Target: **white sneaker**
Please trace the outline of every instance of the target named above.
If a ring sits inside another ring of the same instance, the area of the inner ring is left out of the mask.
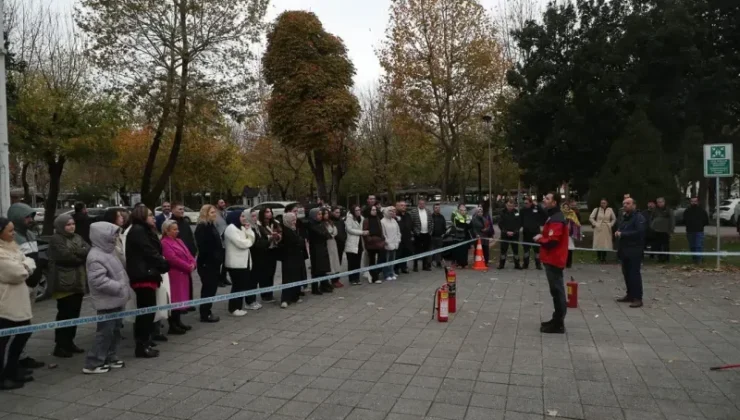
[[[374,282],[376,284],[382,284],[383,281],[379,279]]]
[[[394,275],[392,278],[392,280],[397,280],[398,278],[398,276]]]
[[[247,308],[249,310],[258,310],[262,308],[262,306],[260,303],[256,302],[252,303],[254,304],[247,305],[246,309]]]
[[[369,284],[372,284],[373,282],[372,277],[369,276],[367,277],[366,278]]]
[[[393,279],[392,275],[391,277],[386,277],[385,281],[387,282],[388,281],[392,281]]]
[[[282,302],[280,306],[280,307],[284,309],[284,308],[288,308],[288,306],[289,306],[287,302]]]
[[[231,315],[235,317],[242,317],[246,315],[247,315],[247,311],[239,309],[240,310],[236,310],[233,312],[231,312]]]
[[[299,298],[297,301],[297,303],[303,303],[303,299]]]
[[[84,374],[102,374],[107,373],[110,371],[110,367],[106,365],[102,366],[100,366],[90,369],[92,368],[83,368],[83,370],[82,370]]]

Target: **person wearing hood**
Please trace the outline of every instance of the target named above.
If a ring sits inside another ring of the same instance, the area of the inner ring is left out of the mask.
[[[61,321],[80,317],[82,303],[85,291],[86,277],[85,267],[87,255],[90,249],[86,241],[79,235],[75,233],[76,225],[75,219],[70,214],[62,214],[55,219],[54,224],[55,232],[49,241],[48,255],[49,259],[49,266],[48,281],[52,292],[52,296],[57,302],[57,313],[56,320]],[[74,344],[77,326],[55,329],[55,343],[54,356],[62,358],[70,358],[76,353],[83,353],[85,352]]]
[[[225,258],[225,265],[232,282],[231,293],[235,293],[256,289],[256,282],[252,280],[251,272],[252,260],[250,249],[255,243],[255,233],[251,228],[249,211],[233,212],[228,214],[227,219],[228,225],[224,234]],[[245,297],[240,297],[229,300],[228,309],[231,314],[236,317],[246,316],[247,312],[244,308]]]
[[[156,306],[157,289],[161,288],[162,280],[162,275],[168,272],[170,268],[169,264],[162,254],[162,247],[156,232],[156,225],[152,211],[144,205],[139,205],[134,208],[131,215],[131,226],[128,230],[125,243],[125,252],[126,270],[132,288],[136,296],[136,301],[138,309]],[[159,356],[159,351],[153,348],[153,341],[155,312],[136,316],[134,331],[136,341],[135,356],[139,358],[151,358]]]
[[[380,262],[391,262],[397,260],[397,252],[402,241],[402,236],[401,229],[397,220],[396,219],[396,210],[391,207],[384,209],[384,217],[381,221],[382,230],[385,241],[385,258]],[[397,274],[394,270],[394,266],[390,265],[382,268],[385,281],[390,281],[397,280]],[[381,283],[380,278],[375,283]]]
[[[43,270],[38,263],[39,256],[36,235],[31,228],[34,224],[35,211],[25,203],[15,203],[10,206],[8,210],[8,219],[14,224],[14,239],[20,250],[25,256],[33,260],[35,269],[26,279],[26,285],[28,286],[31,305],[35,302],[36,294],[35,290],[43,274]],[[43,367],[45,363],[35,360],[24,353],[20,357],[19,363],[21,367],[28,369],[35,369]]]
[[[106,222],[97,222],[90,225],[90,238],[92,246],[86,258],[87,280],[89,286],[92,305],[99,315],[103,315],[122,311],[130,297],[131,291],[129,283],[129,279],[124,266],[116,254],[116,247],[121,228],[114,224]],[[122,321],[118,319],[98,322],[94,342],[87,354],[83,370],[84,374],[95,374],[106,373],[113,369],[124,368],[124,362],[119,359],[117,353],[121,337]]]
[[[31,300],[26,282],[28,278],[35,270],[35,264],[34,260],[25,256],[14,240],[14,223],[8,219],[0,217],[0,329],[17,327],[29,325],[32,318]],[[29,372],[18,362],[26,342],[30,339],[31,333],[26,333],[13,336],[0,337],[0,390],[11,390],[23,387],[25,382],[33,380]]]
[[[305,241],[300,235],[300,231],[297,226],[297,217],[294,213],[288,212],[283,215],[283,235],[279,245],[282,257],[282,284],[288,284],[306,280],[307,276],[305,265],[306,252]],[[301,287],[290,287],[282,290],[281,297],[281,308],[286,308],[291,304],[297,303],[301,302],[300,295]]]
[[[219,215],[219,213],[214,205],[204,205],[200,211],[198,223],[194,235],[199,253],[197,257],[197,271],[202,283],[200,298],[206,298],[215,296],[218,291],[221,266],[224,262],[225,254],[221,235],[216,225]],[[212,303],[199,305],[200,321],[206,323],[212,323],[219,322],[220,318],[212,313]]]
[[[179,237],[179,223],[172,218],[164,221],[161,227],[163,235],[161,241],[163,255],[170,265],[170,270],[168,273],[170,284],[170,299],[171,303],[185,302],[192,299],[191,288],[191,276],[196,267],[196,262],[195,258],[184,243]],[[172,310],[168,320],[169,324],[169,329],[168,334],[177,335],[181,335],[192,329],[190,325],[185,325],[182,321],[182,315],[188,311],[187,307]]]
[[[322,220],[322,213],[320,208],[313,208],[309,213],[310,222],[308,226],[310,259],[311,263],[311,276],[314,278],[325,276],[331,271],[330,258],[327,243],[331,236]],[[312,283],[312,294],[319,295],[333,292],[333,288],[328,280],[324,280],[319,283]]]

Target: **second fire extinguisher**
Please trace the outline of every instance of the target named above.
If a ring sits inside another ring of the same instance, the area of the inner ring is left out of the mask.
[[[575,281],[572,275],[570,281],[566,283],[567,297],[567,308],[578,308],[578,288],[579,284]]]
[[[447,287],[449,291],[449,313],[456,313],[456,274],[453,268],[449,267],[445,267],[446,283]]]
[[[449,317],[449,292],[446,284],[436,290],[435,294],[433,311],[432,318],[434,317],[434,312],[438,313],[437,314],[437,320],[440,322],[447,322]]]

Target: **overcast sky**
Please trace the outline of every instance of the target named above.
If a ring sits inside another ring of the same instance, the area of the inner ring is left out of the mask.
[[[382,73],[375,51],[379,46],[384,36],[389,17],[390,0],[271,0],[267,18],[271,22],[284,10],[309,10],[315,13],[322,22],[326,30],[341,37],[348,48],[350,57],[356,68],[355,86],[361,90],[374,84]],[[507,0],[480,0],[489,13],[496,13]],[[60,11],[71,12],[75,0],[51,0],[53,5]],[[544,4],[547,0],[538,0]]]

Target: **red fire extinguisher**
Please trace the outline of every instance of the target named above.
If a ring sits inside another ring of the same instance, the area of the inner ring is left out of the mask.
[[[449,267],[445,267],[446,283],[449,293],[449,313],[456,313],[456,274],[453,268]]]
[[[446,283],[436,290],[434,302],[434,306],[432,316],[434,319],[434,313],[436,310],[438,322],[447,322],[449,317],[449,293]]]
[[[572,275],[570,281],[566,283],[567,291],[567,308],[578,308],[578,288],[579,284],[575,281]]]

